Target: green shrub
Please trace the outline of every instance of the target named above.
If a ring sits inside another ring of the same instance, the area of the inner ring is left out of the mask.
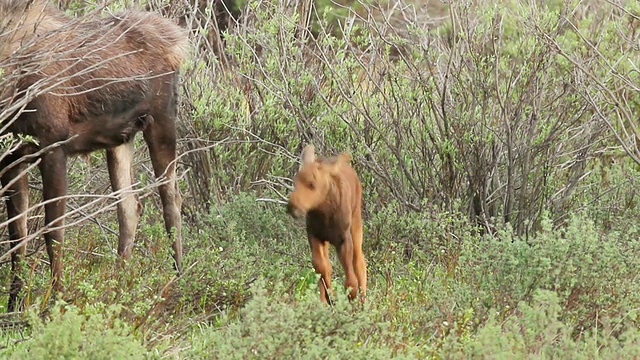
[[[368,252],[370,294],[379,308],[386,309],[384,317],[392,322],[392,329],[403,333],[405,341],[421,344],[426,338],[436,354],[449,335],[456,333],[458,346],[479,335],[479,331],[485,327],[490,330],[492,318],[500,324],[519,313],[524,305],[534,305],[539,292],[551,291],[557,299],[557,308],[553,307],[554,321],[562,322],[564,330],[572,341],[584,337],[602,327],[604,321],[613,324],[628,322],[634,325],[639,319],[634,305],[640,301],[640,289],[635,280],[640,268],[640,244],[635,227],[628,227],[628,233],[613,231],[603,233],[596,228],[591,220],[582,215],[569,219],[565,228],[553,230],[549,220],[542,221],[543,231],[528,241],[516,235],[507,227],[491,236],[487,235],[481,238],[471,232],[464,232],[460,223],[449,230],[455,239],[454,246],[442,248],[442,254],[449,253],[446,257],[436,254],[439,238],[429,234],[436,240],[435,247],[417,247],[412,250],[413,256],[408,260],[394,242],[388,242],[383,249]],[[384,243],[384,238],[395,239],[400,235],[407,238],[424,237],[430,221],[405,221],[407,217],[394,215],[393,211],[381,210],[375,218],[378,225],[389,227],[381,239],[364,239]],[[604,343],[621,341],[626,327],[611,326]],[[452,223],[463,214],[456,216],[445,213],[434,217],[451,219]],[[534,328],[527,329],[539,336],[545,335]],[[396,224],[403,224],[394,231]],[[439,230],[447,230],[444,224]]]
[[[215,311],[240,306],[248,299],[249,285],[257,279],[262,278],[272,282],[295,279],[305,284],[309,271],[312,271],[307,241],[302,222],[296,222],[285,212],[283,207],[257,201],[256,193],[241,193],[230,197],[228,201],[212,206],[209,215],[199,217],[197,226],[187,230],[187,236],[190,240],[186,246],[185,263],[189,264],[188,269],[179,281],[184,302],[192,304],[199,311]]]
[[[150,354],[139,341],[131,335],[131,326],[118,319],[119,306],[109,307],[107,317],[100,312],[94,313],[87,311],[82,312],[76,307],[57,304],[51,309],[50,320],[45,321],[35,318],[31,320],[32,332],[30,338],[14,347],[4,351],[4,355],[12,359],[136,359],[151,358]]]
[[[251,300],[241,309],[237,318],[225,318],[221,327],[205,329],[194,338],[192,352],[186,357],[216,359],[277,359],[284,358],[307,359],[333,359],[356,358],[385,359],[391,358],[396,352],[395,346],[401,345],[398,335],[390,332],[388,323],[378,321],[381,309],[369,306],[359,308],[349,303],[345,294],[338,292],[335,306],[330,308],[322,306],[315,291],[309,291],[306,296],[297,301],[288,296],[273,297],[271,293],[280,289],[265,288],[262,283],[254,287]]]
[[[521,301],[531,301],[531,297],[538,288],[557,292],[562,304],[561,319],[575,324],[575,332],[594,327],[600,313],[604,312],[608,317],[622,319],[630,308],[640,301],[640,288],[634,279],[640,268],[640,258],[628,255],[640,253],[640,243],[637,238],[637,231],[630,227],[628,233],[613,232],[602,234],[593,225],[593,221],[580,217],[571,217],[565,229],[552,231],[549,219],[543,222],[543,231],[528,242],[506,230],[499,233],[494,237],[489,237],[478,243],[466,243],[460,257],[457,280],[471,286],[470,292],[475,298],[464,301],[469,304],[483,304],[485,308],[497,308],[506,315]]]
[[[526,358],[599,359],[618,359],[637,358],[640,354],[640,331],[636,327],[621,323],[615,324],[624,330],[619,338],[612,335],[610,326],[596,327],[577,338],[573,336],[573,323],[561,321],[562,303],[556,292],[544,290],[535,290],[531,303],[521,302],[511,315],[502,321],[492,313],[487,322],[477,330],[471,338],[463,340],[455,333],[448,336],[441,350],[441,355],[445,358],[465,358],[474,359],[478,358],[503,359]]]

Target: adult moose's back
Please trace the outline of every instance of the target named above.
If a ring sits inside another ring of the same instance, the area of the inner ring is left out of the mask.
[[[0,61],[5,79],[14,79],[10,90],[0,91],[0,110],[21,101],[28,105],[2,122],[2,131],[29,135],[37,140],[37,146],[25,146],[3,158],[0,164],[1,179],[7,206],[12,255],[12,281],[8,309],[14,311],[22,282],[17,273],[26,246],[19,241],[27,236],[28,181],[25,171],[28,161],[39,159],[45,205],[45,225],[50,226],[44,236],[51,269],[54,290],[59,290],[62,267],[60,258],[67,190],[67,157],[106,148],[108,168],[113,191],[125,190],[132,184],[133,141],[136,133],[142,131],[149,150],[155,176],[164,179],[159,187],[166,230],[173,236],[174,259],[177,271],[181,270],[181,198],[178,192],[175,177],[178,70],[185,58],[188,48],[186,32],[171,21],[151,12],[127,11],[99,18],[94,16],[71,18],[46,1],[0,0]],[[118,254],[125,259],[130,258],[140,213],[139,202],[132,192],[123,191],[117,207],[119,234]],[[39,156],[23,157],[45,149]]]

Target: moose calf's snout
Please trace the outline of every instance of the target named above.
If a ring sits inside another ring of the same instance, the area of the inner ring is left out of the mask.
[[[293,206],[291,202],[288,202],[286,208],[287,214],[291,215],[294,218],[300,218],[303,214],[303,212],[298,208],[294,206]]]

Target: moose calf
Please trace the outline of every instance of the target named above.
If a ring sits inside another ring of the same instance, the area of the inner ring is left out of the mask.
[[[321,301],[325,304],[331,301],[327,292],[331,287],[331,275],[332,269],[328,256],[328,245],[331,244],[335,247],[346,276],[345,288],[350,288],[349,299],[354,300],[359,287],[362,301],[366,292],[366,265],[362,247],[363,234],[362,219],[362,189],[358,176],[349,163],[351,158],[349,154],[343,153],[329,159],[317,159],[312,145],[307,145],[302,152],[302,165],[294,179],[294,190],[290,196],[286,211],[296,219],[306,215],[306,230],[311,249],[313,267],[321,276],[319,283]]]

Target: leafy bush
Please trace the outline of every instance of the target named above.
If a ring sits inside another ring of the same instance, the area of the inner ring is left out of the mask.
[[[637,229],[629,228],[626,234],[615,232],[601,234],[595,229],[591,220],[575,216],[569,222],[566,228],[558,231],[552,231],[550,221],[543,222],[544,230],[534,238],[527,242],[506,230],[495,237],[486,239],[479,243],[466,243],[460,255],[460,265],[456,279],[473,287],[470,292],[475,298],[466,300],[468,304],[483,304],[484,308],[497,308],[506,315],[521,301],[531,301],[533,293],[539,288],[556,292],[562,305],[561,319],[574,324],[576,333],[598,326],[597,321],[604,316],[620,320],[626,316],[629,309],[640,300],[640,288],[635,280],[635,275],[640,269],[640,261],[637,257],[628,255],[640,252],[640,243],[637,238]]]
[[[23,342],[17,344],[14,348],[6,349],[3,355],[13,359],[50,359],[54,358],[109,359],[135,359],[152,358],[149,353],[140,342],[131,335],[131,329],[130,325],[118,319],[119,306],[109,307],[106,312],[108,317],[99,312],[93,313],[89,310],[82,312],[76,307],[58,304],[52,308],[49,321],[44,321],[33,317],[31,322],[32,330],[30,338]]]
[[[389,359],[395,352],[394,346],[400,346],[399,336],[388,331],[389,323],[376,321],[380,310],[369,306],[363,309],[354,309],[349,303],[345,294],[338,293],[335,307],[327,308],[320,304],[316,291],[310,292],[299,301],[294,301],[291,297],[283,296],[274,298],[268,294],[279,289],[267,289],[261,284],[253,288],[251,300],[241,309],[237,318],[224,318],[221,328],[207,328],[193,340],[194,347],[188,357],[218,359],[245,359],[249,358],[270,359],[290,358],[303,359],[331,359],[356,358]]]
[[[518,236],[507,227],[490,236],[480,236],[460,231],[463,227],[459,225],[454,228],[455,246],[442,249],[442,257],[429,248],[414,248],[410,260],[392,242],[380,250],[368,252],[371,295],[380,309],[385,309],[384,318],[392,321],[392,328],[404,334],[405,340],[419,344],[428,339],[434,354],[439,353],[447,346],[462,346],[479,335],[481,331],[490,331],[493,319],[499,324],[519,314],[524,306],[534,306],[539,293],[552,292],[557,301],[553,308],[553,320],[563,324],[563,329],[570,341],[578,341],[608,324],[626,324],[633,327],[640,319],[634,305],[639,301],[640,289],[636,283],[640,262],[635,254],[640,253],[640,244],[634,227],[628,228],[628,234],[614,231],[603,233],[595,229],[593,221],[583,216],[577,216],[570,219],[564,229],[554,231],[549,220],[542,221],[543,232],[528,240]],[[405,224],[394,233],[402,232],[402,236],[425,236],[423,225],[419,222],[405,222],[392,215],[384,215],[386,225]],[[609,329],[602,343],[622,341],[627,326],[609,326]],[[545,337],[544,326],[528,328],[528,324],[522,326],[539,337]],[[365,234],[365,241],[381,241],[375,233]],[[463,214],[440,215],[453,220],[464,218]]]
[[[285,212],[284,207],[258,202],[254,193],[242,193],[231,197],[223,204],[212,207],[209,215],[200,217],[199,224],[188,231],[189,241],[185,262],[192,264],[179,281],[183,300],[198,311],[211,312],[243,305],[249,297],[249,285],[260,278],[273,282],[277,282],[283,279],[303,279],[312,270],[309,258],[307,241],[300,223],[296,224]]]
[[[527,358],[532,356],[538,358],[606,359],[619,358],[634,358],[640,355],[640,331],[633,326],[621,326],[625,332],[619,338],[611,337],[611,328],[605,327],[597,328],[576,339],[572,336],[572,326],[560,320],[561,302],[554,291],[538,290],[533,293],[532,303],[520,302],[514,313],[503,320],[492,314],[488,322],[477,330],[476,334],[471,338],[461,342],[458,336],[454,333],[446,339],[442,349],[442,355],[448,358],[489,358],[496,359]]]

